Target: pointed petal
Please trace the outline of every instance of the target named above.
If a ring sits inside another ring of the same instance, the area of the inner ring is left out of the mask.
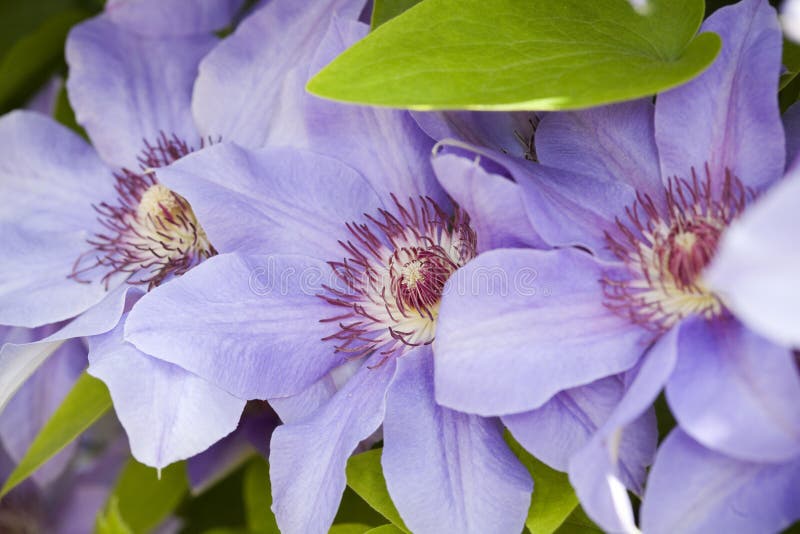
[[[113,400],[115,411],[128,435],[132,454],[139,461],[147,465],[161,468],[199,453],[235,430],[246,401],[237,398],[179,367],[150,357],[123,340],[124,315],[119,325],[109,333],[90,338],[89,373],[105,382]]]
[[[613,376],[599,380],[587,385],[562,391],[541,407],[533,411],[505,416],[501,419],[517,440],[532,454],[552,467],[561,471],[567,471],[571,457],[586,445],[592,436],[606,421],[622,398],[625,392],[623,377]],[[619,446],[619,458],[622,470],[632,474],[625,480],[633,485],[641,479],[655,449],[657,434],[656,421],[652,411],[627,426]]]
[[[224,143],[203,150],[159,171],[159,180],[188,200],[212,243],[221,252],[240,250],[254,254],[282,253],[301,254],[325,260],[340,258],[343,252],[338,239],[347,235],[344,223],[362,219],[365,211],[372,212],[383,206],[373,190],[359,173],[335,159],[303,150],[284,148],[270,148],[258,151],[250,151],[231,144]]]
[[[522,199],[521,187],[505,177],[489,172],[481,167],[478,160],[474,160],[454,154],[440,154],[433,157],[432,162],[439,181],[453,200],[470,215],[470,224],[478,236],[478,250],[481,252],[503,247],[535,248],[546,248],[545,244],[533,229],[527,216]]]
[[[208,33],[223,29],[230,24],[234,16],[243,3],[242,0],[109,0],[105,7],[108,18],[125,30],[151,36],[186,35]]]
[[[303,89],[308,75],[307,69],[334,12],[346,18],[356,19],[363,8],[364,0],[320,0],[310,4],[287,0],[272,0],[241,23],[233,34],[218,45],[201,63],[192,103],[195,118],[203,136],[219,137],[250,148],[258,148],[264,145],[270,131],[280,131],[285,127],[292,128],[291,122],[298,120],[298,111],[295,107],[288,113],[282,113],[281,107],[299,101],[294,97],[285,98],[285,76],[295,68],[301,69],[292,90]],[[286,122],[274,120],[279,113],[287,118]]]
[[[641,509],[643,531],[655,534],[681,532],[686,534],[709,532],[780,532],[800,518],[800,458],[784,464],[763,464],[740,461],[705,448],[680,430],[676,428],[662,444],[650,474],[648,486]]]
[[[96,225],[92,204],[115,197],[110,175],[90,146],[75,134],[52,120],[37,113],[16,111],[4,116],[0,121],[0,198],[6,199],[0,212],[0,233],[3,237],[3,253],[0,257],[0,324],[35,327],[68,319],[77,315],[101,300],[107,293],[102,283],[83,284],[69,278],[76,260],[88,246],[86,242]]]
[[[510,450],[503,438],[503,429],[497,420],[457,412],[437,405],[433,395],[433,353],[428,349],[414,351],[399,358],[397,375],[387,394],[382,462],[388,490],[406,525],[415,533],[461,532],[465,533],[518,532],[523,529],[533,487],[529,473]]]
[[[318,381],[308,388],[297,395],[270,399],[270,404],[279,416],[283,423],[290,423],[302,420],[311,415],[324,405],[333,397],[337,390],[336,386],[330,374],[324,376]]]
[[[141,167],[137,158],[145,147],[144,140],[152,143],[163,133],[169,136],[175,135],[197,149],[200,140],[196,132],[191,114],[191,93],[199,61],[213,46],[215,39],[211,34],[182,37],[148,37],[129,32],[102,16],[76,26],[71,32],[66,45],[66,56],[70,69],[67,85],[70,100],[75,110],[77,120],[86,130],[102,158],[111,165],[137,170]]]
[[[604,304],[603,292],[599,282],[608,266],[584,252],[569,249],[548,251],[500,249],[482,254],[452,276],[444,291],[437,327],[436,352],[436,393],[438,402],[454,409],[485,415],[502,415],[536,409],[561,390],[570,388],[621,372],[633,366],[646,348],[650,334],[610,311]]]
[[[634,101],[573,112],[545,113],[535,135],[537,159],[541,164],[571,173],[594,177],[601,182],[619,181],[629,185],[640,193],[647,194],[657,203],[663,200],[664,192],[661,180],[654,128],[654,106],[649,99]]]
[[[666,389],[669,404],[682,429],[705,446],[740,459],[756,461],[784,461],[800,453],[800,412],[796,409],[800,401],[800,377],[791,350],[777,346],[753,333],[733,318],[709,322],[694,322],[681,328],[678,363]]]
[[[151,291],[134,306],[126,323],[126,339],[145,353],[180,366],[243,399],[265,399],[297,394],[313,384],[334,367],[342,363],[344,356],[334,353],[333,345],[319,341],[331,333],[331,325],[319,321],[332,315],[330,305],[318,296],[322,283],[333,284],[331,269],[322,262],[299,256],[275,256],[246,258],[232,253],[211,258],[182,276]]]
[[[642,441],[640,453],[644,461],[637,462],[642,468],[639,473],[628,473],[622,470],[619,461],[619,446],[628,430],[627,426],[635,422],[652,404],[674,368],[677,350],[678,329],[674,328],[662,337],[646,355],[622,400],[605,423],[584,448],[572,457],[568,468],[569,477],[584,510],[603,530],[614,532],[637,533],[630,501],[626,491],[626,483],[639,492],[645,473],[643,467],[649,463],[655,450],[655,442]]]
[[[797,276],[800,271],[800,246],[796,233],[800,220],[797,204],[800,199],[800,169],[794,171],[746,211],[743,217],[733,223],[723,235],[715,258],[703,275],[706,282],[724,301],[737,317],[759,333],[788,346],[800,347],[800,287]]]
[[[784,136],[779,114],[777,86],[781,68],[781,33],[775,12],[766,0],[744,0],[736,4],[719,9],[703,24],[701,31],[716,32],[722,39],[722,50],[710,68],[689,83],[659,95],[656,107],[656,139],[661,159],[662,178],[667,179],[672,177],[691,178],[692,167],[702,176],[707,164],[712,180],[719,184],[728,170],[750,187],[759,188],[778,180],[783,174],[785,157]]]
[[[360,441],[371,435],[380,425],[384,416],[386,391],[395,373],[395,359],[390,359],[377,366],[382,356],[378,354],[365,362],[355,376],[321,409],[308,419],[278,427],[272,436],[269,459],[273,498],[272,508],[281,531],[287,534],[313,534],[327,532],[332,523],[345,487],[345,468],[347,460]]]

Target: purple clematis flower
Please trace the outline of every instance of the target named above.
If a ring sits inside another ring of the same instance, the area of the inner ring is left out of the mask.
[[[271,2],[242,23],[233,37],[219,45],[209,28],[225,26],[238,3],[229,1],[181,3],[186,17],[169,10],[165,22],[163,2],[111,2],[106,13],[73,29],[66,50],[70,71],[67,87],[78,119],[92,139],[96,152],[75,135],[40,114],[14,112],[0,119],[0,132],[5,148],[1,169],[3,198],[15,198],[0,211],[0,223],[8,251],[0,262],[0,324],[33,327],[68,321],[64,328],[32,343],[7,343],[0,353],[1,407],[29,375],[65,340],[90,335],[89,372],[107,382],[118,414],[129,435],[134,454],[141,462],[158,467],[200,452],[236,428],[245,402],[180,367],[154,358],[122,340],[124,315],[143,293],[192,268],[217,253],[187,201],[160,183],[157,169],[234,131],[216,129],[208,117],[222,110],[230,116],[249,113],[242,109],[261,100],[219,99],[212,105],[204,103],[203,88],[228,75],[225,51],[237,34],[270,27],[270,40],[259,39],[260,53],[272,60],[259,74],[276,88],[292,64],[284,56],[301,57],[314,52],[321,36],[309,31],[305,42],[295,39],[298,30],[314,26],[334,12],[337,2],[319,3],[306,12],[287,0]],[[149,17],[162,22],[144,29],[136,22]]]
[[[782,41],[774,10],[764,1],[747,0],[716,12],[702,27],[721,35],[725,46],[712,67],[692,82],[659,96],[655,105],[640,101],[584,111],[546,114],[536,128],[535,149],[538,165],[494,154],[522,189],[530,221],[541,239],[560,248],[553,250],[496,250],[481,255],[453,276],[448,285],[458,286],[481,269],[499,269],[511,279],[524,269],[535,269],[541,290],[534,295],[518,292],[502,297],[484,287],[478,296],[446,291],[441,305],[435,371],[437,400],[445,406],[485,415],[501,415],[536,408],[561,391],[624,372],[628,381],[626,392],[602,427],[569,462],[570,477],[587,511],[602,527],[615,532],[635,529],[624,483],[628,475],[618,461],[622,440],[665,384],[667,398],[683,433],[709,451],[745,465],[786,464],[800,455],[800,379],[791,349],[768,342],[737,320],[738,306],[707,268],[732,223],[784,174],[785,146],[776,97]],[[798,509],[784,499],[779,505],[740,519],[743,525],[763,521],[764,528],[788,524]],[[738,494],[726,492],[718,508],[704,507],[693,525],[729,525]],[[677,518],[686,511],[683,487],[660,488],[656,508]],[[676,451],[692,448],[677,436],[661,458],[680,458]],[[702,502],[712,488],[696,486],[692,497]],[[654,473],[663,471],[656,461]]]
[[[306,391],[304,398],[318,409],[276,429],[271,442],[270,465],[275,513],[282,532],[325,532],[330,527],[345,485],[345,463],[359,444],[381,428],[384,442],[382,462],[389,491],[408,527],[415,532],[519,532],[530,504],[531,477],[506,445],[500,420],[464,414],[437,405],[433,395],[433,341],[441,291],[448,277],[476,254],[476,232],[467,213],[450,205],[436,181],[428,160],[432,143],[405,112],[334,105],[306,98],[305,121],[295,129],[296,140],[323,153],[273,148],[252,152],[224,142],[183,159],[159,173],[165,184],[184,195],[205,222],[205,228],[220,253],[185,275],[153,290],[135,305],[125,325],[125,338],[144,351],[181,366],[242,398],[267,398],[283,418],[282,399]],[[367,32],[365,25],[338,17],[333,22],[313,63],[312,72]]]

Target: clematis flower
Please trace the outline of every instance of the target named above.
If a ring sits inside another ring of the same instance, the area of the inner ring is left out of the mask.
[[[570,462],[569,475],[587,511],[605,529],[622,532],[636,529],[623,482],[627,476],[618,460],[621,440],[666,383],[666,396],[682,432],[713,454],[752,464],[785,464],[800,453],[800,413],[796,409],[800,383],[792,350],[762,338],[738,321],[736,304],[705,273],[730,225],[784,175],[785,146],[776,97],[782,41],[775,13],[765,1],[747,0],[715,12],[702,28],[722,35],[724,48],[711,68],[688,84],[658,96],[656,104],[640,101],[584,111],[544,115],[535,133],[536,165],[480,149],[503,165],[522,189],[530,221],[543,240],[559,247],[554,250],[498,250],[484,253],[457,272],[447,284],[455,286],[471,278],[478,269],[500,269],[511,278],[523,269],[536,269],[538,282],[549,290],[530,295],[516,293],[503,298],[485,290],[478,296],[445,291],[437,333],[436,398],[444,406],[489,416],[534,409],[558,392],[625,371],[630,386],[604,424]],[[726,493],[717,508],[703,507],[694,524],[716,529],[740,512],[735,493]],[[761,522],[765,529],[778,528],[793,516],[791,502],[781,501],[779,505],[740,519],[742,525]],[[687,495],[679,485],[665,491],[662,485],[657,506],[677,519],[688,510],[677,501]],[[712,498],[708,485],[692,494],[696,504]],[[739,481],[758,485],[760,479]]]
[[[125,314],[143,293],[185,272],[217,253],[187,201],[160,183],[157,169],[232,132],[203,129],[205,115],[224,107],[232,117],[252,101],[224,99],[192,109],[192,92],[200,69],[197,87],[202,88],[228,66],[216,48],[202,68],[198,65],[219,40],[208,32],[237,2],[203,3],[203,8],[174,25],[142,30],[134,21],[162,14],[163,4],[149,1],[111,3],[106,14],[75,27],[67,42],[70,99],[97,152],[72,133],[39,114],[15,112],[0,119],[0,133],[6,148],[1,166],[3,198],[15,198],[0,211],[0,223],[8,249],[0,263],[0,324],[33,327],[68,321],[63,329],[33,343],[4,345],[0,358],[3,405],[37,366],[67,339],[90,336],[89,372],[107,382],[119,416],[130,437],[133,454],[144,463],[158,467],[198,453],[236,428],[245,402],[180,367],[152,358],[121,339]],[[280,38],[315,25],[336,9],[337,3],[318,3],[315,10],[302,11],[289,1],[270,3],[240,25],[238,32],[248,33],[268,23],[273,38],[266,44],[259,33],[260,50],[276,64],[261,70],[261,75],[277,87],[290,64],[282,60],[285,53],[301,57],[314,51],[321,36],[309,35],[305,42]]]
[[[468,415],[440,407],[434,402],[431,342],[435,334],[440,294],[447,277],[476,254],[476,235],[469,215],[449,203],[435,180],[428,160],[432,143],[405,112],[339,106],[308,99],[304,122],[296,130],[297,138],[324,154],[293,148],[268,148],[255,153],[225,142],[178,161],[160,173],[162,181],[190,201],[220,253],[180,278],[154,289],[134,306],[125,327],[125,339],[146,352],[182,366],[242,398],[267,398],[282,417],[281,398],[312,389],[319,407],[309,415],[279,427],[272,436],[270,458],[274,510],[282,532],[325,532],[330,527],[345,485],[345,463],[360,443],[381,428],[384,443],[382,461],[389,491],[408,527],[415,532],[514,532],[521,531],[530,501],[531,477],[505,443],[499,420]],[[367,31],[364,25],[337,17],[311,66],[313,72]],[[330,384],[331,372],[345,367],[338,384]]]

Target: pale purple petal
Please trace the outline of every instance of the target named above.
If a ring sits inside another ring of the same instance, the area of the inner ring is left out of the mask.
[[[595,177],[600,182],[622,181],[641,193],[650,195],[655,202],[663,201],[664,195],[654,134],[654,106],[649,99],[635,101],[599,107],[581,111],[544,114],[535,134],[537,159],[541,164],[575,174]]]
[[[753,333],[733,318],[724,318],[716,321],[696,322],[682,326],[678,349],[678,362],[666,390],[670,407],[682,429],[705,446],[740,459],[756,461],[784,461],[800,454],[800,377],[792,351],[773,344]]]
[[[295,422],[303,419],[309,416],[326,403],[336,393],[337,388],[332,377],[329,374],[324,376],[318,381],[302,392],[293,396],[270,399],[270,404],[279,416],[282,422],[287,423]]]
[[[122,313],[128,293],[132,292],[130,287],[121,286],[109,294],[107,298],[88,310],[61,329],[46,338],[32,342],[25,340],[5,343],[0,350],[0,413],[4,408],[9,400],[25,381],[29,377],[68,339],[99,334],[111,330],[117,323]]]
[[[463,533],[520,532],[524,526],[533,487],[529,473],[510,450],[503,438],[503,429],[498,420],[461,413],[436,405],[433,392],[433,353],[428,349],[419,349],[399,357],[397,374],[386,396],[386,412],[383,430],[384,441],[382,464],[388,490],[406,525],[415,533],[459,532]]]
[[[151,357],[123,340],[124,315],[119,326],[107,334],[90,338],[89,373],[105,382],[109,389],[116,413],[128,436],[132,455],[142,463],[159,468],[200,453],[235,429],[246,401],[235,397],[180,367]]]
[[[619,462],[620,450],[628,425],[634,424],[651,405],[658,395],[673,369],[676,361],[677,343],[679,328],[675,328],[663,336],[646,355],[622,400],[600,430],[596,433],[584,448],[572,457],[568,471],[570,480],[585,511],[604,531],[632,533],[636,531],[631,505],[625,486],[639,492],[645,475],[644,468],[650,461],[655,449],[654,439],[643,442],[640,451],[643,461],[636,462],[641,469],[638,473],[626,472]]]
[[[20,461],[39,432],[53,414],[72,387],[75,381],[87,365],[86,348],[80,340],[72,339],[61,345],[53,354],[24,384],[14,396],[0,416],[0,440],[7,451],[16,462]],[[43,487],[55,480],[62,472],[71,459],[75,444],[73,443],[52,458],[32,475],[35,482]]]
[[[485,415],[502,415],[526,411],[539,407],[557,392],[621,372],[633,366],[647,347],[651,334],[610,311],[603,303],[603,292],[599,281],[610,267],[584,252],[570,249],[546,251],[501,249],[482,254],[453,275],[445,288],[437,327],[436,350],[436,393],[438,402],[454,409]]]
[[[347,460],[362,439],[366,439],[379,427],[384,417],[386,391],[395,373],[395,359],[389,359],[378,365],[383,356],[377,354],[363,364],[359,371],[323,408],[307,419],[278,427],[273,434],[270,446],[270,474],[273,496],[272,508],[281,531],[287,534],[314,534],[327,532],[334,518],[345,487],[345,468]]]
[[[129,32],[102,16],[76,26],[71,32],[66,44],[66,56],[70,69],[67,85],[70,101],[75,110],[77,120],[86,130],[101,157],[111,165],[139,169],[137,157],[145,147],[144,139],[153,144],[162,133],[170,137],[174,135],[197,149],[200,141],[191,114],[191,95],[199,61],[211,48],[216,40],[212,35],[204,35],[181,37],[148,37]]]
[[[342,257],[343,249],[337,240],[347,235],[346,223],[362,219],[364,212],[373,212],[384,206],[374,191],[358,172],[335,159],[303,150],[287,148],[272,148],[250,151],[225,142],[188,156],[158,172],[159,180],[188,200],[215,248],[221,252],[242,251],[253,254],[283,253],[302,254],[328,261]]]
[[[538,119],[536,114],[531,112],[512,112],[445,111],[447,112],[412,112],[412,117],[428,136],[437,141],[451,138],[473,145],[484,147],[520,158],[531,157],[531,142]]]
[[[109,0],[105,7],[108,18],[125,30],[150,36],[187,35],[211,32],[225,28],[230,22],[245,0]]]
[[[3,253],[0,257],[0,324],[35,327],[64,320],[79,314],[101,300],[107,293],[102,283],[83,284],[69,278],[76,260],[88,246],[86,242],[96,228],[95,215],[91,207],[94,202],[113,198],[113,181],[108,170],[84,140],[48,117],[37,113],[16,111],[0,118],[0,198],[4,199],[0,215],[0,233],[3,237]]]
[[[306,129],[303,138],[295,140],[294,144],[338,158],[359,170],[378,192],[384,197],[394,193],[400,197],[423,195],[442,202],[443,194],[430,165],[430,156],[434,143],[418,126],[408,112],[364,106],[343,105],[307,95],[303,111]],[[311,65],[311,72],[318,71],[368,32],[369,26],[352,20],[334,17]]]
[[[272,0],[241,23],[235,32],[216,47],[201,63],[192,103],[196,120],[202,135],[222,138],[250,148],[262,147],[270,133],[295,128],[292,123],[300,120],[299,111],[294,105],[302,101],[291,94],[304,86],[308,75],[308,67],[334,13],[350,19],[358,18],[365,0],[320,0],[310,3],[293,0]],[[296,68],[301,69],[287,86],[286,74]]]
[[[722,38],[722,50],[710,68],[690,82],[658,96],[656,108],[656,140],[661,160],[662,178],[680,177],[690,179],[692,168],[703,178],[706,164],[715,183],[721,184],[728,170],[750,187],[759,188],[778,180],[783,175],[785,158],[783,129],[781,124],[777,96],[777,86],[781,68],[781,33],[775,12],[766,0],[744,0],[736,4],[719,9],[703,24],[701,31],[715,32]]]
[[[502,421],[509,428],[516,440],[537,458],[559,471],[567,471],[570,458],[586,445],[594,433],[603,425],[622,398],[625,392],[623,376],[611,376],[586,385],[560,392],[540,408],[532,411],[503,417]],[[630,473],[643,473],[655,449],[657,433],[655,416],[651,411],[627,427],[619,446],[619,458],[623,469]]]
[[[301,256],[269,256],[246,258],[232,253],[211,258],[186,274],[151,291],[134,306],[126,323],[126,339],[144,352],[168,362],[174,363],[243,399],[266,399],[297,394],[310,386],[343,361],[345,355],[334,353],[333,345],[319,341],[331,333],[331,324],[318,322],[332,316],[331,306],[316,295],[322,290],[321,284],[332,284],[330,268],[322,262]]]
[[[438,179],[446,191],[455,202],[470,215],[470,224],[478,236],[478,252],[504,247],[535,248],[545,248],[546,246],[533,229],[528,218],[522,199],[522,190],[516,183],[502,176],[486,171],[480,164],[479,160],[471,159],[453,154],[440,154],[433,157],[432,163]]]
[[[796,169],[746,211],[743,217],[732,224],[723,235],[715,258],[703,276],[709,286],[718,294],[739,319],[759,333],[788,346],[800,347],[800,282],[797,275],[800,270],[800,242],[797,237],[797,229],[800,225],[800,212],[797,208],[800,197],[800,169]]]
[[[749,532],[780,532],[800,518],[800,457],[784,464],[763,464],[740,461],[705,448],[680,430],[676,428],[662,444],[649,477],[649,482],[641,509],[642,527],[644,532],[656,534],[664,533]]]

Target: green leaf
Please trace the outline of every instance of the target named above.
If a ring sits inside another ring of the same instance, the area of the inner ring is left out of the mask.
[[[373,30],[393,18],[401,14],[421,1],[422,0],[374,0],[371,18],[371,27]]]
[[[424,110],[460,108],[486,110],[534,109],[539,110],[575,109],[650,95],[688,81],[709,66],[722,46],[719,37],[708,32],[693,38],[702,20],[704,0],[653,0],[651,14],[639,16],[626,0],[425,0],[375,30],[336,59],[308,82],[307,90],[316,95],[346,102]]]
[[[403,534],[404,531],[395,526],[391,524],[387,524],[372,529],[367,531],[365,534]]]
[[[574,511],[555,532],[558,534],[602,534],[603,530],[591,521],[579,505]]]
[[[242,465],[227,476],[217,482],[201,493],[184,500],[176,514],[183,522],[182,534],[204,534],[213,529],[233,529],[247,531],[246,525],[247,521],[244,501],[242,493],[244,486],[245,465]]]
[[[552,469],[532,456],[512,437],[510,433],[506,431],[505,438],[514,453],[530,472],[534,482],[534,490],[528,516],[525,524],[531,534],[549,534],[557,531],[578,505],[578,500],[570,484],[566,474]]]
[[[786,87],[800,72],[800,45],[791,40],[784,39],[783,44],[783,48],[782,61],[787,70],[787,72],[781,75],[779,89],[780,90]]]
[[[261,457],[256,457],[247,466],[244,474],[243,493],[248,529],[261,534],[280,534],[274,515],[271,510],[271,486],[269,476],[269,469],[267,461]]]
[[[78,9],[71,9],[52,16],[36,30],[17,41],[5,55],[0,63],[0,113],[23,103],[25,99],[47,80],[63,61],[63,49],[67,34],[71,27],[88,16],[89,12]]]
[[[348,485],[373,508],[393,524],[398,527],[404,532],[409,532],[393,503],[387,489],[380,462],[382,449],[375,449],[353,456],[349,459],[346,470],[347,480]]]
[[[100,512],[96,519],[95,534],[134,534],[130,527],[126,524],[119,511],[118,502],[116,499],[112,499],[105,510]]]
[[[370,525],[358,523],[334,523],[329,531],[329,534],[363,534],[373,529],[374,527]]]
[[[6,481],[0,492],[0,498],[26,479],[42,465],[75,439],[111,408],[112,402],[105,384],[84,372],[79,378],[60,406],[39,432],[25,455]]]
[[[148,532],[157,526],[175,510],[188,490],[188,479],[184,462],[173,464],[161,470],[160,477],[158,470],[144,465],[131,458],[123,469],[109,498],[109,506],[118,502],[120,515],[134,533]]]

